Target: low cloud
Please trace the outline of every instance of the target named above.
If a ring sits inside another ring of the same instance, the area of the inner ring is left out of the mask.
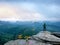
[[[0,20],[9,21],[36,21],[45,20],[45,16],[42,15],[42,14],[35,11],[31,11],[26,9],[23,9],[20,5],[20,7],[9,6],[11,5],[7,6],[9,5],[0,5]]]

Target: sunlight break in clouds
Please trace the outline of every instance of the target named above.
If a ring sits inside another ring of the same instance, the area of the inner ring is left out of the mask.
[[[33,12],[35,11],[29,11],[31,10],[24,9],[20,6],[21,7],[16,7],[9,5],[10,6],[6,5],[0,5],[0,20],[9,21],[38,21],[42,20],[40,21],[45,20],[45,18],[42,14],[35,12],[37,11]]]

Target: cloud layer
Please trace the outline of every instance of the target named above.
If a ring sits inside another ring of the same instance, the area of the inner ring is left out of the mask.
[[[18,21],[16,20],[23,21],[41,21],[45,20],[50,21],[60,21],[60,2],[59,4],[60,0],[55,1],[57,0],[24,0],[26,1],[22,0],[5,0],[4,2],[4,0],[0,2],[0,20],[4,20],[13,21]]]
[[[3,5],[5,4],[1,5],[0,6],[0,20],[11,21],[34,21],[45,20],[45,17],[41,14],[35,11],[32,11],[25,8],[22,8],[22,6],[17,7],[9,5]]]

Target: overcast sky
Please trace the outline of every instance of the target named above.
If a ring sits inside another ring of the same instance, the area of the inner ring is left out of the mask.
[[[0,0],[0,20],[11,21],[18,21],[16,20],[21,21],[41,21],[45,20],[50,21],[60,21],[60,0]]]

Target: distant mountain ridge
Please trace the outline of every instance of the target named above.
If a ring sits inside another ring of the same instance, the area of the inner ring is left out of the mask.
[[[35,28],[37,32],[37,30],[40,30],[38,31],[43,30],[43,23],[45,22],[47,26],[47,30],[54,31],[60,31],[60,22],[51,22],[47,21],[39,22],[18,22],[20,21],[14,22],[2,21],[0,21],[0,32],[2,30],[6,30],[4,31],[8,30],[9,32],[9,28],[16,28],[20,27],[18,28],[22,27],[21,28],[27,27],[26,28],[30,27],[28,28]],[[18,30],[19,29],[17,29],[17,30]]]

